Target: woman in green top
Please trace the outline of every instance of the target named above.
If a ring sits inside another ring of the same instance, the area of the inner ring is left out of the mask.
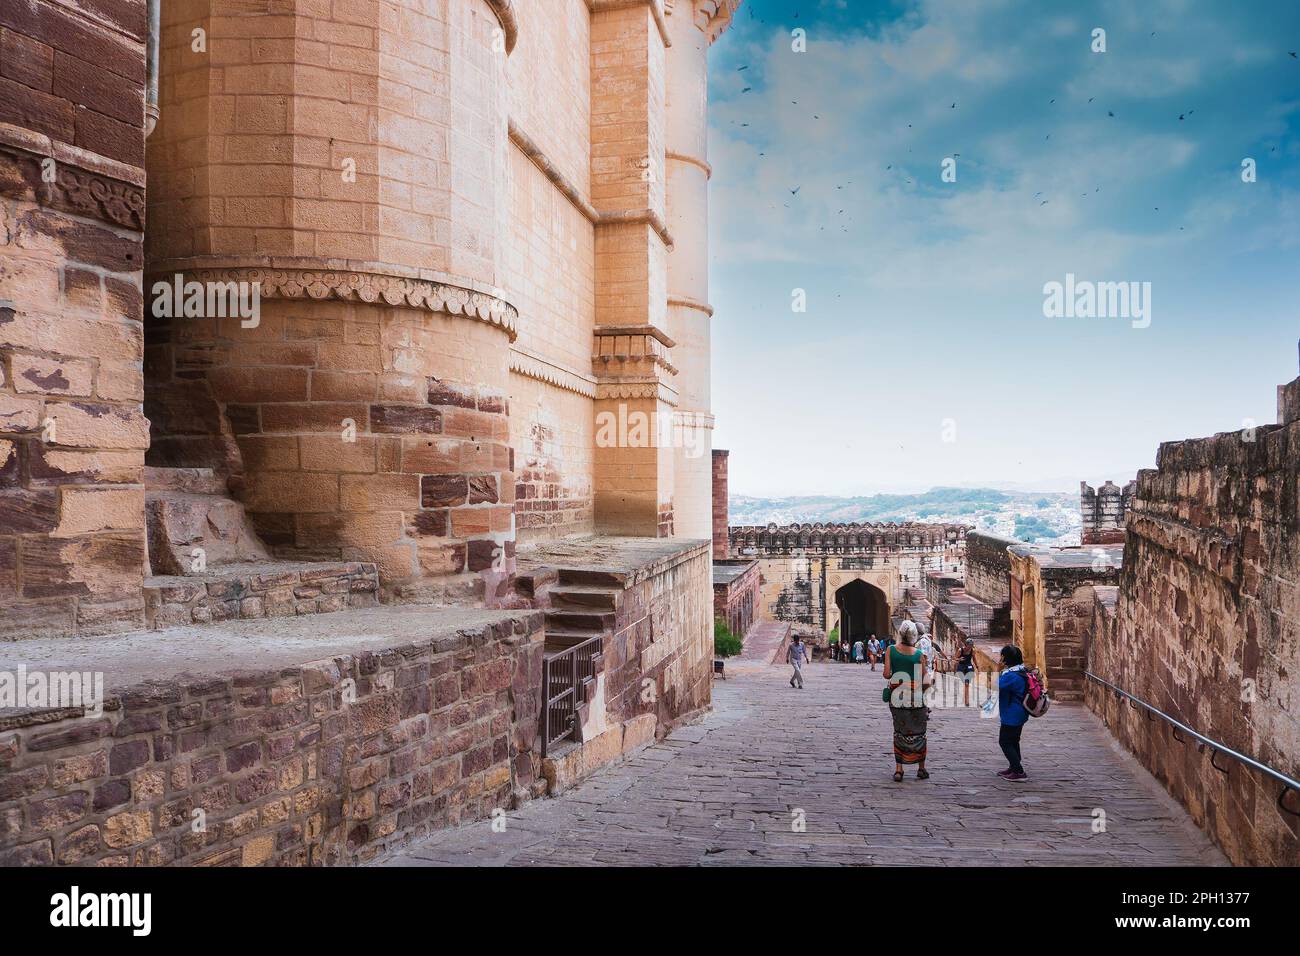
[[[906,621],[899,626],[898,645],[890,647],[885,656],[884,676],[891,690],[890,707],[894,728],[895,782],[903,781],[903,765],[918,764],[917,779],[928,779],[929,775],[926,768],[928,713],[924,698],[924,688],[927,676],[927,665],[924,656],[915,646],[917,631],[914,622]]]

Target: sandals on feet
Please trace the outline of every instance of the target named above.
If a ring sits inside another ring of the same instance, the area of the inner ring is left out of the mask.
[[[893,780],[896,782],[902,782],[904,778],[904,775],[902,771],[896,771],[893,775]]]
[[[917,780],[923,780],[928,779],[931,775],[924,769],[920,769],[917,773]]]

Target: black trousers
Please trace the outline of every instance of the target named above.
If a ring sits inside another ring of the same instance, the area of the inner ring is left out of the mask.
[[[1009,763],[1009,769],[1015,772],[1023,772],[1023,767],[1021,763],[1021,751],[1020,744],[1023,725],[1013,726],[1002,724],[1000,727],[999,744]]]

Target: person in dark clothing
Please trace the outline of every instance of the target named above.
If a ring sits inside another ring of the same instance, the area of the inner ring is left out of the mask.
[[[974,677],[976,669],[974,661],[975,651],[973,640],[967,638],[959,652],[955,669],[963,684],[964,706],[970,707],[970,690]]]
[[[1008,644],[1000,651],[1000,661],[1003,668],[999,678],[999,709],[1000,721],[999,744],[1009,763],[1007,770],[999,771],[998,775],[1009,781],[1020,782],[1028,779],[1022,764],[1020,741],[1023,728],[1029,717],[1023,703],[1024,698],[1028,691],[1028,678],[1025,671],[1021,649]]]

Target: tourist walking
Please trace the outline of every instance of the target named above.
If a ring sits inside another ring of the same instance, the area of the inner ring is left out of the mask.
[[[898,783],[904,779],[903,765],[918,765],[917,779],[928,779],[929,775],[925,767],[927,747],[928,712],[924,697],[927,668],[925,658],[915,646],[917,631],[915,622],[905,621],[898,628],[898,646],[890,647],[885,654],[884,674],[894,731],[893,741],[896,766],[893,779]]]
[[[1010,765],[997,774],[1007,780],[1017,782],[1029,779],[1022,766],[1021,748],[1021,734],[1029,716],[1023,702],[1029,690],[1029,681],[1023,663],[1022,651],[1013,645],[1007,645],[1000,651],[1000,661],[1003,669],[999,679],[999,709],[1000,719],[999,744]]]
[[[875,671],[877,662],[880,658],[881,654],[881,647],[880,643],[873,632],[869,637],[867,644],[867,651],[871,666],[871,670]]]
[[[975,665],[974,661],[975,649],[973,640],[967,638],[959,653],[955,669],[963,684],[963,690],[964,706],[970,707],[970,691],[975,672]]]
[[[933,655],[934,649],[932,641],[928,634],[928,627],[924,624],[915,624],[917,631],[918,639],[915,645],[925,659],[928,668],[933,669],[934,665]]]
[[[850,651],[847,639],[843,639],[840,644],[840,658],[841,662],[848,662],[850,659]]]
[[[794,669],[790,681],[790,685],[799,689],[803,688],[802,666],[807,659],[807,649],[800,635],[796,633],[788,650],[787,659]]]

